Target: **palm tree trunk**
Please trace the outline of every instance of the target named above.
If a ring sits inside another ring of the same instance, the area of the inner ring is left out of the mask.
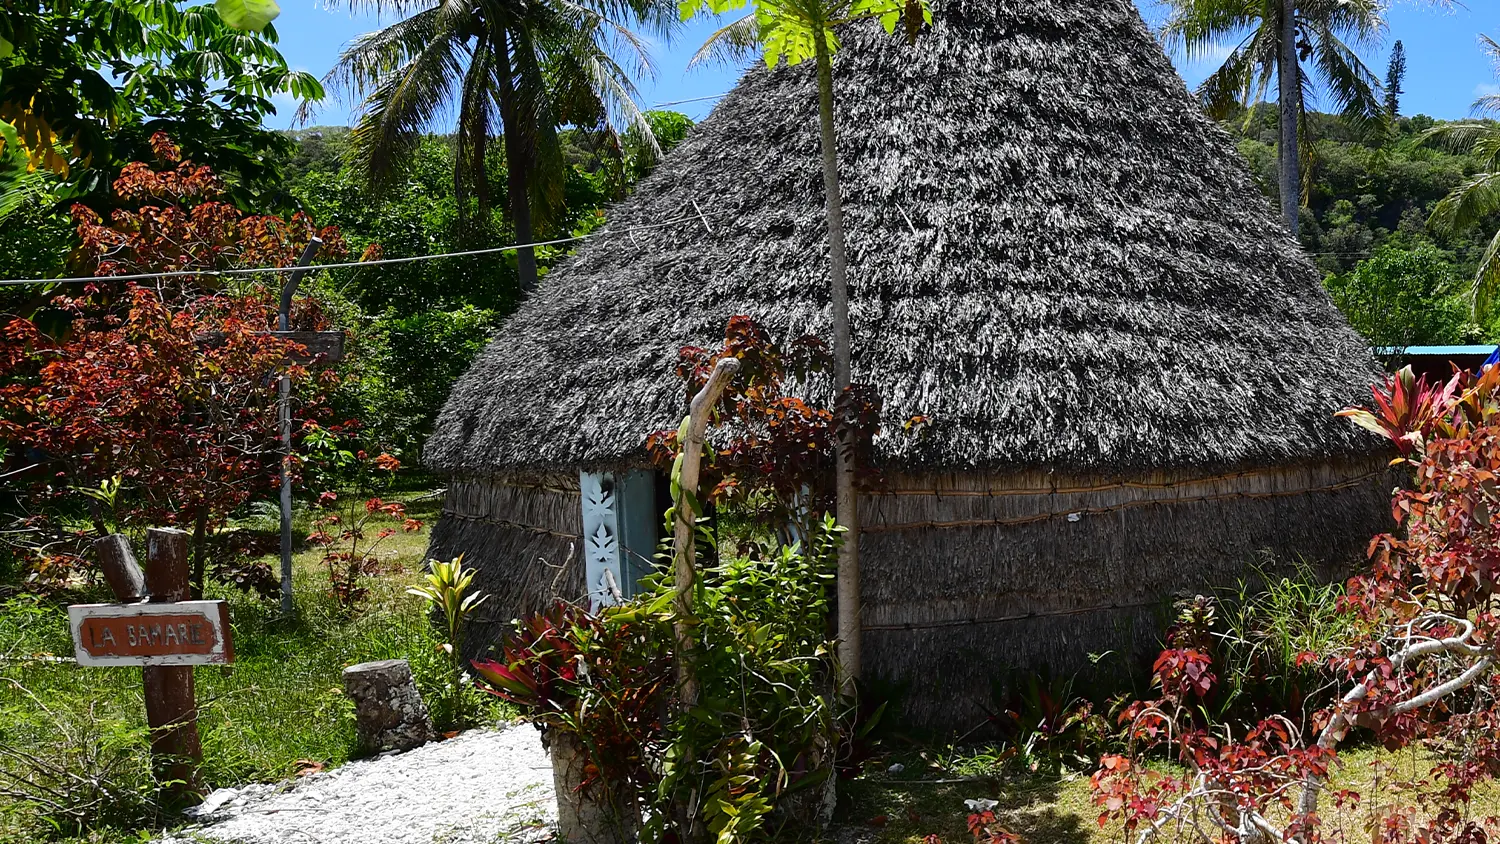
[[[531,165],[531,154],[520,125],[520,116],[517,112],[513,69],[507,33],[502,28],[499,38],[498,59],[504,63],[500,68],[500,106],[506,155],[508,195],[514,232],[518,243],[530,243],[534,240],[529,202],[529,172]],[[535,288],[538,280],[534,249],[530,246],[517,250],[518,274],[522,295],[529,295]]]
[[[1301,166],[1299,136],[1299,128],[1302,97],[1296,21],[1297,0],[1282,0],[1282,14],[1278,62],[1280,143],[1279,148],[1279,189],[1283,218],[1294,236],[1298,235],[1301,200]]]
[[[836,388],[841,393],[852,384],[852,356],[848,298],[847,265],[842,203],[837,156],[837,138],[833,112],[834,100],[830,52],[820,30],[815,30],[815,55],[818,81],[822,160],[829,238],[830,271]],[[859,561],[859,518],[854,459],[850,445],[841,434],[835,453],[836,520],[848,530],[839,553],[837,572],[837,608],[838,656],[841,673],[839,684],[841,691],[850,694],[861,667],[861,591]]]

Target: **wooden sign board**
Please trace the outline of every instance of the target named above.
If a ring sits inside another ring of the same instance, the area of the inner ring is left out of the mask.
[[[227,604],[223,601],[187,601],[172,603],[110,604],[71,605],[68,610],[78,664],[88,666],[180,666],[233,663],[234,656]]]
[[[296,344],[304,348],[307,352],[292,354],[291,359],[298,363],[307,364],[315,363],[325,365],[341,362],[345,356],[345,331],[272,331],[265,333]],[[209,347],[220,347],[225,341],[225,335],[221,332],[210,332],[194,336],[197,342]]]
[[[272,335],[297,344],[307,349],[305,355],[298,354],[293,356],[298,363],[308,363],[317,362],[327,364],[338,363],[344,359],[344,349],[345,333],[341,331],[273,331]]]

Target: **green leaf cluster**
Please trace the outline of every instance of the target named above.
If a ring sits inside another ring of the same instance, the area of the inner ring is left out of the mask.
[[[1469,320],[1470,310],[1464,294],[1467,286],[1455,266],[1435,246],[1423,243],[1407,249],[1392,243],[1382,246],[1367,260],[1361,261],[1351,272],[1327,277],[1325,284],[1335,303],[1358,331],[1377,347],[1400,349],[1415,345],[1457,344],[1476,339],[1481,332]]]
[[[190,160],[210,166],[228,181],[233,201],[261,212],[287,210],[276,164],[289,147],[283,136],[262,127],[263,118],[276,112],[272,98],[284,94],[304,101],[321,99],[324,89],[312,75],[291,70],[276,48],[277,34],[269,24],[250,33],[233,28],[213,5],[181,7],[163,0],[23,0],[0,11],[0,34],[11,50],[0,62],[0,118],[11,123],[30,163],[63,179],[63,198],[104,196],[115,166],[134,160],[150,160],[148,137],[160,130],[172,136]]]
[[[903,25],[910,39],[922,26],[932,24],[932,12],[926,0],[679,0],[679,11],[684,22],[700,14],[721,15],[744,9],[753,3],[752,13],[718,31],[699,55],[714,51],[717,44],[737,53],[757,44],[768,66],[774,67],[781,63],[796,65],[815,57],[820,37],[829,55],[837,52],[840,43],[834,28],[857,21],[877,18],[887,33],[893,33],[898,25]]]

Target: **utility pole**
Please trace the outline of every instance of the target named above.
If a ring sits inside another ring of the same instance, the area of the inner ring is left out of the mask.
[[[288,375],[283,374],[279,380],[279,416],[281,440],[280,481],[280,547],[281,561],[280,578],[282,615],[290,617],[294,612],[292,549],[292,503],[291,460],[292,448],[291,411],[291,383]],[[278,322],[280,332],[290,332],[290,310],[293,297],[309,266],[323,244],[315,235],[301,254],[297,266],[282,289]]]

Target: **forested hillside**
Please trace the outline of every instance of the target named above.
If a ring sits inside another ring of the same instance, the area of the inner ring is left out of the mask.
[[[1493,341],[1500,338],[1500,326],[1473,322],[1466,296],[1470,282],[1500,219],[1489,219],[1455,236],[1441,236],[1428,224],[1435,207],[1454,189],[1480,171],[1480,163],[1467,152],[1457,152],[1428,133],[1441,124],[1425,116],[1397,118],[1373,137],[1363,137],[1334,116],[1315,114],[1309,122],[1316,143],[1306,187],[1307,205],[1302,211],[1301,242],[1325,276],[1329,290],[1357,328],[1379,346]],[[1259,185],[1272,203],[1277,195],[1276,112],[1265,106],[1251,115],[1240,115],[1222,124],[1234,136]]]

